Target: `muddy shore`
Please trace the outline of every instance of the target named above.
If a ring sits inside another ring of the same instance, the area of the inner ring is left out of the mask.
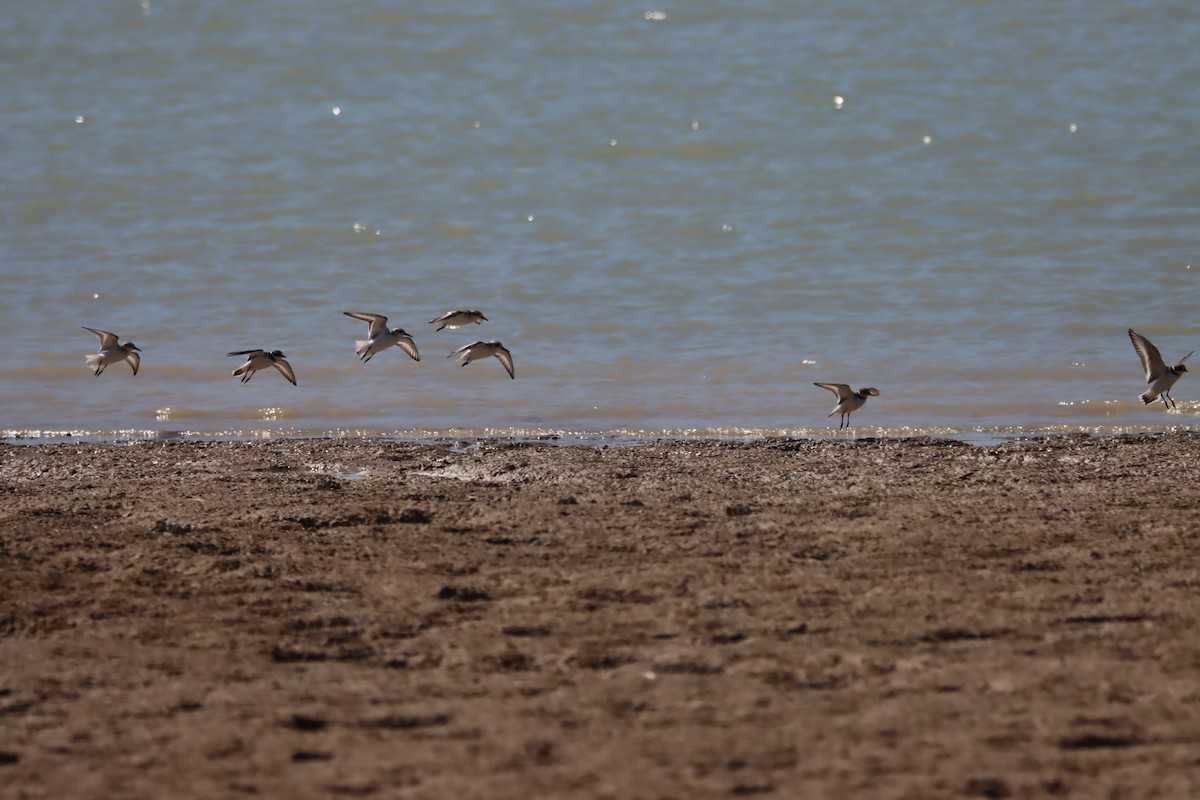
[[[1177,433],[1108,438],[1060,437],[977,447],[947,440],[670,442],[606,448],[498,441],[409,443],[349,439],[0,446],[0,798],[414,797],[427,798],[985,797],[1200,798],[1200,435]]]

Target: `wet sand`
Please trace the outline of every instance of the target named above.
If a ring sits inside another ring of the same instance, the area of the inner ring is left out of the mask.
[[[940,797],[1200,798],[1200,436],[1179,433],[1136,437],[1065,437],[978,447],[943,440],[674,442],[603,448],[498,441],[426,443],[344,440],[0,447],[0,798],[333,797],[493,798]]]

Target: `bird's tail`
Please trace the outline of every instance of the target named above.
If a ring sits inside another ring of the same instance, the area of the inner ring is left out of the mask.
[[[87,367],[93,370],[93,372],[97,372],[102,368],[103,364],[102,357],[98,354],[85,356],[85,363]]]
[[[1158,393],[1151,390],[1150,390],[1140,395],[1140,398],[1144,404],[1150,404],[1154,402],[1158,397]]]
[[[355,351],[357,355],[362,356],[366,354],[369,349],[371,344],[371,340],[356,340],[355,343],[356,348]]]

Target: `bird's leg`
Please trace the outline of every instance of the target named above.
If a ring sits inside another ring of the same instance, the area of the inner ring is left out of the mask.
[[[1170,403],[1171,400],[1167,391],[1164,391],[1160,396],[1164,404],[1164,406],[1168,411],[1171,407]]]

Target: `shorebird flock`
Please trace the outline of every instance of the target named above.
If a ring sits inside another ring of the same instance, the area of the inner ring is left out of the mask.
[[[1177,407],[1169,392],[1181,376],[1188,371],[1184,363],[1195,351],[1188,353],[1172,366],[1166,365],[1158,349],[1143,335],[1130,328],[1127,332],[1141,363],[1149,389],[1139,396],[1146,406],[1161,398],[1165,408],[1169,409]],[[853,391],[848,384],[815,382],[814,385],[834,392],[838,402],[827,418],[840,413],[839,430],[850,427],[850,414],[865,405],[868,397],[879,396],[879,390],[871,387]]]
[[[1172,366],[1167,366],[1158,350],[1146,337],[1130,328],[1128,334],[1141,363],[1149,389],[1139,396],[1146,406],[1160,398],[1167,410],[1178,407],[1169,392],[1187,369],[1184,362],[1195,352],[1190,352]],[[393,346],[398,347],[416,362],[421,360],[414,338],[401,328],[389,328],[387,316],[371,313],[344,311],[346,316],[366,322],[368,326],[367,338],[355,341],[355,352],[364,364],[377,354]],[[85,357],[85,364],[98,376],[111,364],[126,360],[136,377],[140,364],[140,349],[132,341],[121,345],[117,334],[84,326],[87,331],[99,336],[99,352]],[[292,385],[298,385],[295,373],[281,350],[252,349],[227,353],[227,357],[246,356],[246,361],[231,373],[244,384],[259,370],[275,367]],[[881,395],[878,389],[869,386],[855,391],[846,383],[815,382],[814,385],[830,391],[836,396],[836,405],[827,416],[840,415],[838,430],[850,429],[850,415],[865,405],[868,398]],[[473,361],[493,357],[498,359],[511,378],[516,379],[512,355],[499,341],[476,341],[453,350],[446,358],[456,357],[463,368]],[[439,326],[434,332],[482,323],[488,320],[479,310],[454,310],[428,321]]]
[[[388,328],[388,317],[379,314],[345,311],[344,315],[366,322],[368,326],[367,339],[355,341],[355,352],[364,364],[377,354],[393,346],[399,347],[416,362],[421,360],[414,338],[401,328]],[[98,377],[110,364],[127,361],[136,377],[140,366],[140,348],[131,342],[120,344],[117,334],[84,326],[82,327],[98,336],[100,341],[98,352],[85,357],[85,364]],[[245,362],[232,371],[232,375],[241,378],[241,383],[247,383],[258,370],[275,368],[293,385],[298,385],[294,370],[281,350],[251,349],[226,353],[227,357],[245,356]],[[476,341],[454,350],[447,357],[457,357],[461,366],[467,366],[470,362],[493,356],[499,360],[511,378],[515,379],[514,363],[510,352],[500,341]],[[428,321],[439,326],[435,332],[448,328],[452,329],[485,322],[487,318],[478,310],[454,310]]]

